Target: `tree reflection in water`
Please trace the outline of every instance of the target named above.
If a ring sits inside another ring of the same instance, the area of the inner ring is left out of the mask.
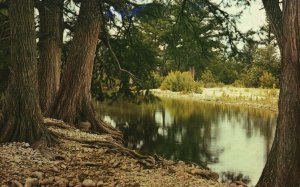
[[[221,172],[220,178],[221,180],[221,182],[226,183],[224,182],[229,183],[237,181],[241,181],[246,184],[249,184],[251,180],[250,180],[249,176],[245,176],[241,173],[237,173],[229,171],[225,172]]]
[[[173,160],[181,160],[193,162],[200,164],[206,163],[206,164],[219,172],[224,179],[239,178],[245,175],[249,175],[251,180],[255,183],[258,178],[267,156],[269,150],[272,144],[276,121],[276,114],[271,112],[247,108],[234,107],[230,106],[207,103],[202,103],[189,100],[164,99],[160,102],[152,104],[143,104],[139,105],[127,103],[116,103],[109,105],[100,103],[96,104],[96,108],[105,119],[113,123],[124,132],[124,137],[128,142],[128,147],[137,149],[144,153],[157,154]],[[258,156],[260,161],[255,172],[247,174],[248,170],[255,170],[255,168],[235,168],[233,160],[241,160],[239,165],[242,167],[247,162],[256,162]],[[245,145],[251,147],[256,150],[242,150],[238,147]],[[228,163],[233,162],[232,169],[228,170],[228,166],[224,166],[224,162]],[[234,151],[238,153],[231,155],[230,151]],[[253,158],[249,157],[249,153],[254,154]],[[231,172],[236,172],[241,174],[235,174]],[[262,151],[259,147],[264,147]],[[244,155],[246,160],[242,160]],[[246,182],[247,177],[243,180]]]

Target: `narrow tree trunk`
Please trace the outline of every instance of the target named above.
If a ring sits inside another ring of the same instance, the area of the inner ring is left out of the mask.
[[[93,131],[109,133],[119,135],[119,133],[114,130],[102,121],[96,119],[94,110],[91,103],[91,91],[90,93],[91,86],[93,67],[94,58],[100,30],[101,22],[101,14],[97,0],[91,0],[87,1],[82,1],[79,15],[74,35],[67,60],[65,70],[62,76],[62,82],[55,103],[51,109],[50,115],[55,118],[64,120],[66,122],[73,124],[79,124],[86,121],[91,123]]]
[[[43,119],[39,105],[38,88],[36,42],[34,24],[34,11],[33,0],[14,0],[9,2],[9,8],[11,40],[11,73],[7,92],[3,109],[3,114],[0,121],[0,142],[19,141],[24,141],[32,143],[43,138],[50,140],[51,137],[43,123]]]
[[[39,85],[40,103],[42,112],[46,113],[46,112],[53,103],[59,89],[60,78],[60,74],[62,37],[62,24],[63,18],[62,16],[63,0],[44,0],[39,7],[40,25],[39,50],[39,67],[38,65],[39,73]]]
[[[300,186],[300,108],[300,1],[296,0],[292,0],[288,1],[284,1],[282,23],[282,31],[284,40],[281,40],[282,66],[282,77],[280,89],[278,122],[274,142],[272,147],[265,167],[257,185],[259,187],[296,187]]]

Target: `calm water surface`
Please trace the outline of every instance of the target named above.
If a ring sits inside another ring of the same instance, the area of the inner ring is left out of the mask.
[[[204,103],[188,100],[162,99],[162,101],[154,104],[143,104],[139,105],[126,103],[114,103],[113,105],[96,103],[96,108],[101,114],[104,119],[123,131],[129,147],[140,150],[140,152],[151,154],[157,154],[173,160],[181,160],[198,163],[198,164],[205,163],[214,171],[220,173],[220,181],[241,180],[247,182],[251,185],[255,184],[258,180],[266,160],[268,152],[271,147],[274,135],[277,115],[272,112],[253,109]]]

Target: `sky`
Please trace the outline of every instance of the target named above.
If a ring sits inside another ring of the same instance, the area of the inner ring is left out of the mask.
[[[252,2],[250,7],[247,8],[242,16],[239,25],[238,23],[238,28],[243,32],[245,32],[250,29],[252,29],[256,30],[261,26],[263,26],[266,22],[265,10],[263,8],[262,2],[260,1],[254,1],[256,2]],[[235,7],[228,9],[230,10],[228,11],[233,13],[239,11],[240,9],[236,7]]]

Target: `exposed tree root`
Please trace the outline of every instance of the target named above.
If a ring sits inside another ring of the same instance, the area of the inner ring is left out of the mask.
[[[0,122],[0,142],[8,142],[21,141],[30,143],[33,147],[37,147],[41,145],[48,146],[53,146],[59,142],[58,138],[57,137],[53,132],[48,130],[44,125],[43,122],[37,119],[27,120],[29,119],[25,118],[21,121],[20,119],[15,119],[9,115],[1,117]]]
[[[100,132],[111,135],[115,140],[121,143],[123,143],[123,136],[121,132],[113,128],[108,125],[103,121],[102,120],[98,120],[95,116],[91,115],[90,117],[89,115],[89,120],[88,120],[91,124],[91,131],[94,132],[98,133]]]
[[[117,143],[112,141],[103,140],[90,140],[79,138],[69,137],[62,133],[56,132],[52,132],[54,133],[62,139],[64,139],[81,143],[81,144],[85,144],[89,147],[96,148],[104,147],[109,148],[109,151],[116,152],[118,152],[129,156],[135,159],[141,164],[146,167],[154,167],[156,163],[156,159],[150,156],[145,156],[140,154],[133,150],[127,148]]]
[[[73,127],[69,125],[66,125],[63,121],[55,119],[49,118],[44,118],[44,124],[47,126],[51,126],[58,127],[64,129],[73,129]]]

